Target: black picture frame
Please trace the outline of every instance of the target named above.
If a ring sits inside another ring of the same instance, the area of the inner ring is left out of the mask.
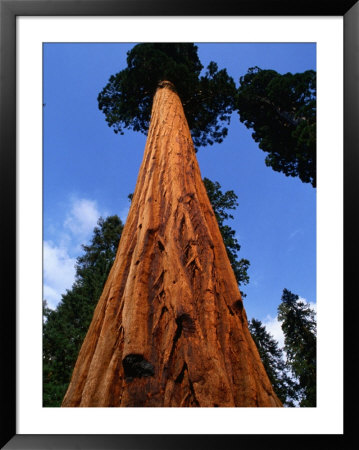
[[[2,378],[2,399],[1,448],[12,449],[68,449],[72,448],[95,449],[152,449],[231,448],[257,446],[284,448],[290,441],[315,447],[325,439],[336,448],[346,448],[344,441],[349,440],[354,428],[355,415],[347,411],[353,401],[350,397],[354,391],[350,386],[350,375],[355,375],[355,356],[351,356],[350,345],[354,340],[355,303],[354,288],[356,267],[357,249],[358,220],[356,216],[359,164],[359,153],[357,149],[359,126],[359,5],[357,0],[344,0],[333,2],[318,0],[299,0],[292,2],[281,0],[239,0],[235,2],[224,0],[219,1],[207,0],[5,0],[0,0],[0,53],[1,57],[0,114],[0,183],[2,220],[1,225],[1,253],[3,257],[2,280],[1,372]],[[344,402],[345,417],[344,435],[166,435],[166,430],[161,435],[16,435],[16,428],[16,16],[113,16],[307,16],[343,16],[344,20],[344,234],[344,292],[348,297],[344,304],[345,331],[344,336],[345,379]]]

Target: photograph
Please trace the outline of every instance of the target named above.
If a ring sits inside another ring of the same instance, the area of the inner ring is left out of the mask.
[[[315,408],[317,404],[317,254],[317,100],[316,96],[317,50],[316,42],[62,42],[42,43],[43,103],[43,240],[42,407],[181,407]]]
[[[0,447],[6,449],[30,448],[164,450],[262,446],[288,447],[295,440],[303,445],[342,448],[344,439],[354,428],[354,416],[344,415],[351,389],[347,378],[355,359],[349,356],[356,303],[348,299],[353,296],[355,278],[350,270],[355,251],[358,156],[358,33],[359,6],[355,0],[332,4],[269,2],[173,2],[133,0],[37,0],[0,0],[1,179],[4,204],[3,243],[6,259],[4,270],[4,417]]]

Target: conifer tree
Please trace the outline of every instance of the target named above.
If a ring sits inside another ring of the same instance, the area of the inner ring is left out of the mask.
[[[270,380],[276,393],[282,402],[284,406],[292,407],[295,406],[295,401],[298,400],[298,386],[289,368],[286,364],[282,349],[280,348],[278,343],[266,329],[262,322],[253,318],[248,325],[252,336],[256,344],[263,363]]]
[[[301,391],[301,397],[300,406],[307,407],[312,407],[316,406],[316,328],[315,313],[309,304],[299,299],[299,296],[284,288],[282,296],[282,301],[278,308],[278,318],[281,324],[285,339],[285,345],[284,349],[286,353],[288,363],[299,382],[299,387]]]
[[[215,216],[202,181],[194,147],[221,141],[227,132],[224,126],[232,109],[234,83],[223,70],[219,72],[215,64],[210,65],[205,76],[201,78],[196,47],[191,44],[140,44],[128,53],[128,67],[114,76],[99,97],[99,107],[105,112],[108,123],[121,133],[125,127],[148,132],[144,155],[130,209],[117,254],[78,357],[69,387],[62,403],[62,407],[87,406],[173,406],[177,407],[200,406],[282,406],[272,387],[250,334],[241,296]]]

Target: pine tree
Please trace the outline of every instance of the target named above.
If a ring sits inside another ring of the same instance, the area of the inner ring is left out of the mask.
[[[283,352],[278,343],[266,329],[262,322],[253,318],[249,324],[249,329],[258,349],[260,356],[269,378],[276,393],[283,404],[285,406],[293,407],[298,399],[298,386],[285,362]]]
[[[43,406],[60,406],[62,400],[68,386],[80,347],[92,318],[93,312],[103,289],[104,284],[114,260],[123,227],[121,220],[115,215],[105,219],[100,218],[94,230],[90,245],[83,245],[84,254],[77,259],[76,270],[76,279],[71,289],[66,292],[55,310],[50,310],[45,300],[43,308],[44,317],[43,332]]]
[[[301,397],[300,406],[307,407],[312,407],[316,406],[316,327],[315,314],[310,305],[299,299],[299,296],[294,294],[288,290],[284,288],[282,297],[282,301],[278,308],[278,318],[281,323],[282,328],[285,338],[285,345],[284,349],[286,353],[288,362],[294,374],[298,379],[300,388],[302,392]]]

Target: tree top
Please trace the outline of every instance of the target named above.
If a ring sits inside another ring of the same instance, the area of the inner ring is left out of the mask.
[[[123,134],[125,128],[146,134],[149,126],[153,96],[158,88],[165,82],[172,84],[181,99],[194,143],[196,147],[222,142],[228,131],[226,127],[230,120],[230,116],[233,110],[236,90],[234,81],[227,73],[226,69],[219,70],[216,62],[210,62],[204,74],[202,74],[203,66],[198,58],[198,47],[191,43],[147,43],[135,45],[127,54],[127,67],[116,74],[111,76],[107,84],[98,96],[98,107],[104,112],[108,125],[114,129],[115,133]]]

